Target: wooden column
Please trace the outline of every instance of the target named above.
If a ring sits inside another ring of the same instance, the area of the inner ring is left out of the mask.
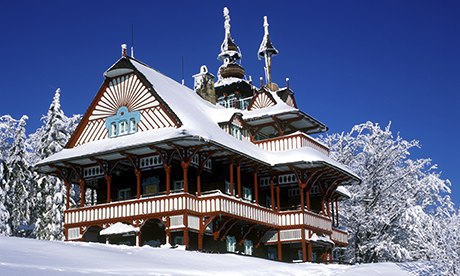
[[[170,216],[166,217],[165,226],[166,242],[166,244],[171,244],[171,239],[170,222],[170,217],[168,217]]]
[[[274,177],[272,177],[274,176],[270,177],[270,189],[271,203],[271,207],[274,212],[275,208],[275,203],[274,186]]]
[[[80,207],[84,207],[85,205],[85,193],[86,191],[85,186],[84,179],[80,178],[78,180],[80,187]]]
[[[321,214],[325,215],[325,207],[324,204],[325,206],[324,198],[322,198],[321,201]]]
[[[66,188],[66,209],[67,211],[70,207],[70,192],[71,188],[70,183],[66,178],[63,178],[64,183]]]
[[[301,227],[301,238],[302,254],[302,262],[306,262],[307,260],[307,246],[306,242],[305,231],[304,227]]]
[[[308,257],[307,258],[308,262],[312,262],[312,255],[313,257],[312,252],[313,254],[312,249],[312,244],[313,243],[309,242],[307,244]]]
[[[282,246],[280,234],[280,230],[278,230],[278,236],[277,245],[277,249],[278,261],[282,261],[283,260],[282,255]]]
[[[166,177],[166,194],[168,195],[170,194],[171,182],[171,165],[167,164],[164,164],[163,166],[165,171]]]
[[[301,210],[303,213],[305,209],[304,190],[304,185],[300,185],[299,190],[300,188],[300,204]]]
[[[330,217],[331,217],[330,202],[330,200],[328,199],[326,199],[326,208],[327,216]]]
[[[184,224],[185,226],[183,234],[185,248],[187,249],[189,245],[189,237],[188,220],[188,215],[186,212],[183,217]],[[184,190],[185,188],[185,183],[184,185]]]
[[[254,173],[253,178],[254,176],[254,195],[255,203],[257,204],[259,203],[258,192],[258,177],[257,170],[255,170]]]
[[[229,174],[230,174],[229,176],[230,180],[229,178],[230,184],[229,182],[230,186],[230,195],[233,196],[234,196],[234,177],[233,172],[234,174],[233,167],[233,160],[231,160],[229,166]]]
[[[200,196],[201,194],[201,173],[200,171],[197,175],[196,182],[197,180],[197,195]]]
[[[188,193],[188,169],[190,165],[190,161],[189,160],[187,161],[181,161],[181,165],[183,170],[183,174],[184,188],[184,192],[187,193]]]
[[[239,161],[237,164],[237,188],[238,198],[242,198],[242,194],[241,179],[241,166]]]
[[[331,206],[331,214],[332,222],[332,226],[335,227],[336,225],[335,216],[336,218],[335,213],[334,202],[332,199],[330,204]]]
[[[336,225],[339,226],[339,205],[338,200],[335,201],[336,207]]]
[[[306,200],[307,210],[310,211],[311,211],[311,207],[310,196],[310,190],[307,190],[306,193]]]
[[[140,232],[136,232],[136,245],[138,248],[141,244],[141,232],[139,231]]]
[[[198,251],[202,251],[203,249],[203,245],[204,229],[205,227],[203,221],[203,217],[199,217],[200,221],[200,227],[198,235]]]
[[[106,202],[109,203],[111,202],[111,176],[107,174],[104,174],[104,177],[106,181],[107,189],[107,197]]]
[[[135,168],[134,173],[135,171],[136,181],[136,185],[137,191],[136,198],[139,199],[140,199],[141,195],[141,170],[137,168]]]
[[[280,202],[280,188],[279,183],[276,187],[277,200],[276,205],[276,209],[279,211],[281,209]]]

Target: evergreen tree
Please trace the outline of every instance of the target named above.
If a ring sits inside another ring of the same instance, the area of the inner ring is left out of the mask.
[[[6,207],[10,214],[9,221],[13,236],[30,236],[30,222],[31,200],[30,194],[31,190],[31,176],[30,167],[26,159],[26,149],[25,144],[26,136],[25,129],[27,116],[22,116],[18,123],[12,144],[6,157],[6,174],[4,178],[5,182],[6,195]]]
[[[5,172],[4,168],[5,166],[3,160],[0,159],[0,236],[7,236],[11,235],[11,231],[9,223],[10,216],[8,210],[7,210],[5,205],[6,197],[6,192],[4,189],[5,185],[4,184],[4,172]]]
[[[63,239],[63,214],[65,206],[65,197],[66,189],[63,182],[56,177],[47,175],[36,174],[35,178],[36,196],[35,207],[36,221],[34,231],[35,236],[40,239]],[[46,116],[42,118],[44,125],[30,136],[30,145],[34,154],[29,158],[35,162],[53,154],[63,149],[76,126],[79,120],[80,116],[67,117],[62,110],[60,104],[60,89],[57,89]]]

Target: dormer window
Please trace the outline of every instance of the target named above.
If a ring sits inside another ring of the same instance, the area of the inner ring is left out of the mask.
[[[117,114],[106,119],[106,127],[109,133],[109,137],[111,138],[125,135],[130,134],[137,132],[137,126],[140,121],[140,112],[136,111],[129,112],[128,107],[123,106],[118,109]]]

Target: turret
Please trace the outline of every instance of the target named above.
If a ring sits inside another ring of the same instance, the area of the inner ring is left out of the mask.
[[[242,56],[239,48],[233,39],[231,35],[230,28],[230,18],[229,11],[226,6],[223,11],[224,17],[224,22],[225,36],[223,41],[221,45],[221,51],[219,55],[218,54],[218,59],[222,61],[223,65],[219,69],[218,75],[219,79],[233,77],[241,79],[244,77],[244,69],[238,62]]]

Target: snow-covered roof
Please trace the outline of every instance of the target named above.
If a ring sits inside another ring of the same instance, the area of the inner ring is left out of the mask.
[[[220,128],[218,122],[228,121],[235,112],[240,112],[247,116],[262,116],[265,111],[269,114],[294,109],[287,105],[275,94],[276,100],[280,103],[272,107],[256,110],[251,113],[233,109],[227,109],[218,105],[214,105],[204,100],[192,90],[185,86],[132,58],[126,58],[147,80],[155,91],[182,122],[180,128],[163,128],[107,139],[86,143],[73,148],[65,149],[41,161],[36,165],[41,166],[62,161],[83,158],[93,155],[100,155],[118,150],[127,150],[152,144],[170,139],[194,139],[209,142],[248,157],[273,166],[280,164],[305,162],[303,163],[326,163],[354,177],[358,178],[351,170],[314,149],[308,147],[280,152],[272,152],[264,150],[249,141],[236,139]]]
[[[109,235],[113,235],[130,233],[134,233],[139,232],[140,229],[137,227],[119,222],[118,222],[114,224],[105,229],[101,230],[99,234],[102,236]]]
[[[351,198],[351,193],[346,187],[342,186],[338,186],[336,190],[335,191],[340,194],[346,197]]]

